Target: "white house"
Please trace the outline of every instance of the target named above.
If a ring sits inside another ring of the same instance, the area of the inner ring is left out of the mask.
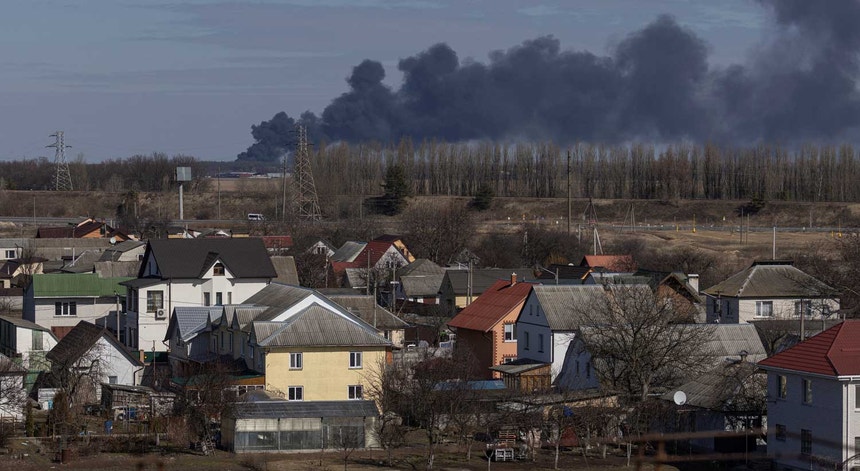
[[[87,403],[100,400],[101,383],[129,385],[138,385],[143,364],[106,329],[82,320],[78,325],[73,328],[46,356],[52,366],[52,374],[63,383],[69,383],[68,377],[79,383],[74,389],[83,396],[78,399],[79,403]]]
[[[127,303],[127,344],[130,348],[151,351],[166,351],[168,347],[164,343],[171,314],[176,307],[215,306],[240,303],[267,285],[277,275],[262,240],[257,238],[220,238],[216,239],[165,239],[149,241],[137,279],[125,282]]]
[[[34,323],[52,330],[59,339],[81,321],[86,321],[111,328],[112,331],[117,332],[116,312],[122,310],[124,288],[120,284],[131,279],[126,277],[102,278],[92,272],[79,274],[36,274],[32,276],[32,281],[25,291],[23,305],[23,318]]]
[[[800,319],[801,312],[805,318],[819,319],[828,317],[839,309],[839,298],[835,289],[798,269],[789,261],[762,261],[753,263],[750,267],[707,289],[703,292],[706,296],[706,317],[708,323],[740,323],[766,319]]]
[[[768,426],[767,433],[768,453],[781,469],[853,469],[860,466],[860,407],[860,320],[848,320],[758,363],[759,367],[767,371],[768,405]]]
[[[0,353],[11,358],[20,358],[22,367],[31,370],[40,370],[44,367],[45,354],[57,344],[57,339],[48,328],[39,325],[21,318],[5,316],[0,316]]]

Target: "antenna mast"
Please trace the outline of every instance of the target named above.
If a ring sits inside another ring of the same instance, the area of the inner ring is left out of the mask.
[[[299,218],[313,221],[317,221],[321,220],[321,214],[311,168],[308,147],[306,127],[297,124],[296,129],[298,135],[298,139],[295,160],[295,169],[294,178],[297,186],[298,202],[297,200]]]
[[[65,149],[71,147],[64,144],[64,131],[58,131],[50,136],[55,138],[55,143],[45,147],[55,147],[55,163],[56,167],[55,186],[55,191],[71,191],[73,188],[68,164],[65,158]]]

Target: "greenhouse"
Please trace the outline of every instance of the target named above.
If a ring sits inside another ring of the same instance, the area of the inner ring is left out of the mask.
[[[365,400],[333,401],[288,401],[255,396],[247,401],[236,403],[232,409],[222,417],[221,444],[227,449],[236,453],[361,448],[378,446],[373,432],[378,413],[375,402]]]

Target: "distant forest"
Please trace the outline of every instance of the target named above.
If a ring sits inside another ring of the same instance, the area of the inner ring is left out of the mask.
[[[762,145],[755,147],[726,148],[715,145],[674,145],[658,148],[646,144],[620,145],[580,145],[561,147],[552,143],[513,144],[421,142],[403,141],[396,145],[343,143],[316,147],[311,157],[317,189],[321,195],[345,195],[368,196],[381,194],[385,171],[391,165],[402,165],[416,195],[473,196],[483,185],[492,188],[498,197],[566,197],[567,191],[568,154],[573,197],[641,199],[753,199],[816,202],[825,201],[860,202],[860,157],[852,146],[806,145],[790,150],[780,146]],[[173,187],[175,166],[192,166],[195,181],[186,187],[190,191],[206,189],[207,177],[229,170],[280,171],[276,162],[203,162],[189,156],[154,154],[87,164],[81,155],[69,165],[75,190],[129,191],[164,191]],[[52,160],[42,159],[0,162],[0,189],[52,189],[55,169]]]

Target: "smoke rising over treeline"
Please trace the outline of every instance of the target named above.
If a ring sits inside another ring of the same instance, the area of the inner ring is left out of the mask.
[[[664,15],[620,41],[608,57],[564,48],[553,36],[540,37],[490,54],[487,63],[461,59],[447,44],[437,44],[398,63],[404,81],[396,91],[384,84],[385,70],[379,62],[368,59],[356,66],[347,80],[350,90],[333,100],[318,117],[308,111],[298,118],[314,141],[397,141],[404,137],[450,141],[519,139],[552,141],[563,145],[579,141],[621,143],[643,140],[655,142],[714,142],[729,146],[763,142],[788,143],[806,141],[855,140],[860,122],[860,97],[857,90],[860,5],[856,0],[813,2],[805,0],[759,0],[777,26],[777,35],[755,50],[747,63],[718,68],[709,64],[707,45],[696,33]],[[252,128],[255,143],[239,156],[240,160],[274,160],[293,145],[294,119],[282,112]]]

